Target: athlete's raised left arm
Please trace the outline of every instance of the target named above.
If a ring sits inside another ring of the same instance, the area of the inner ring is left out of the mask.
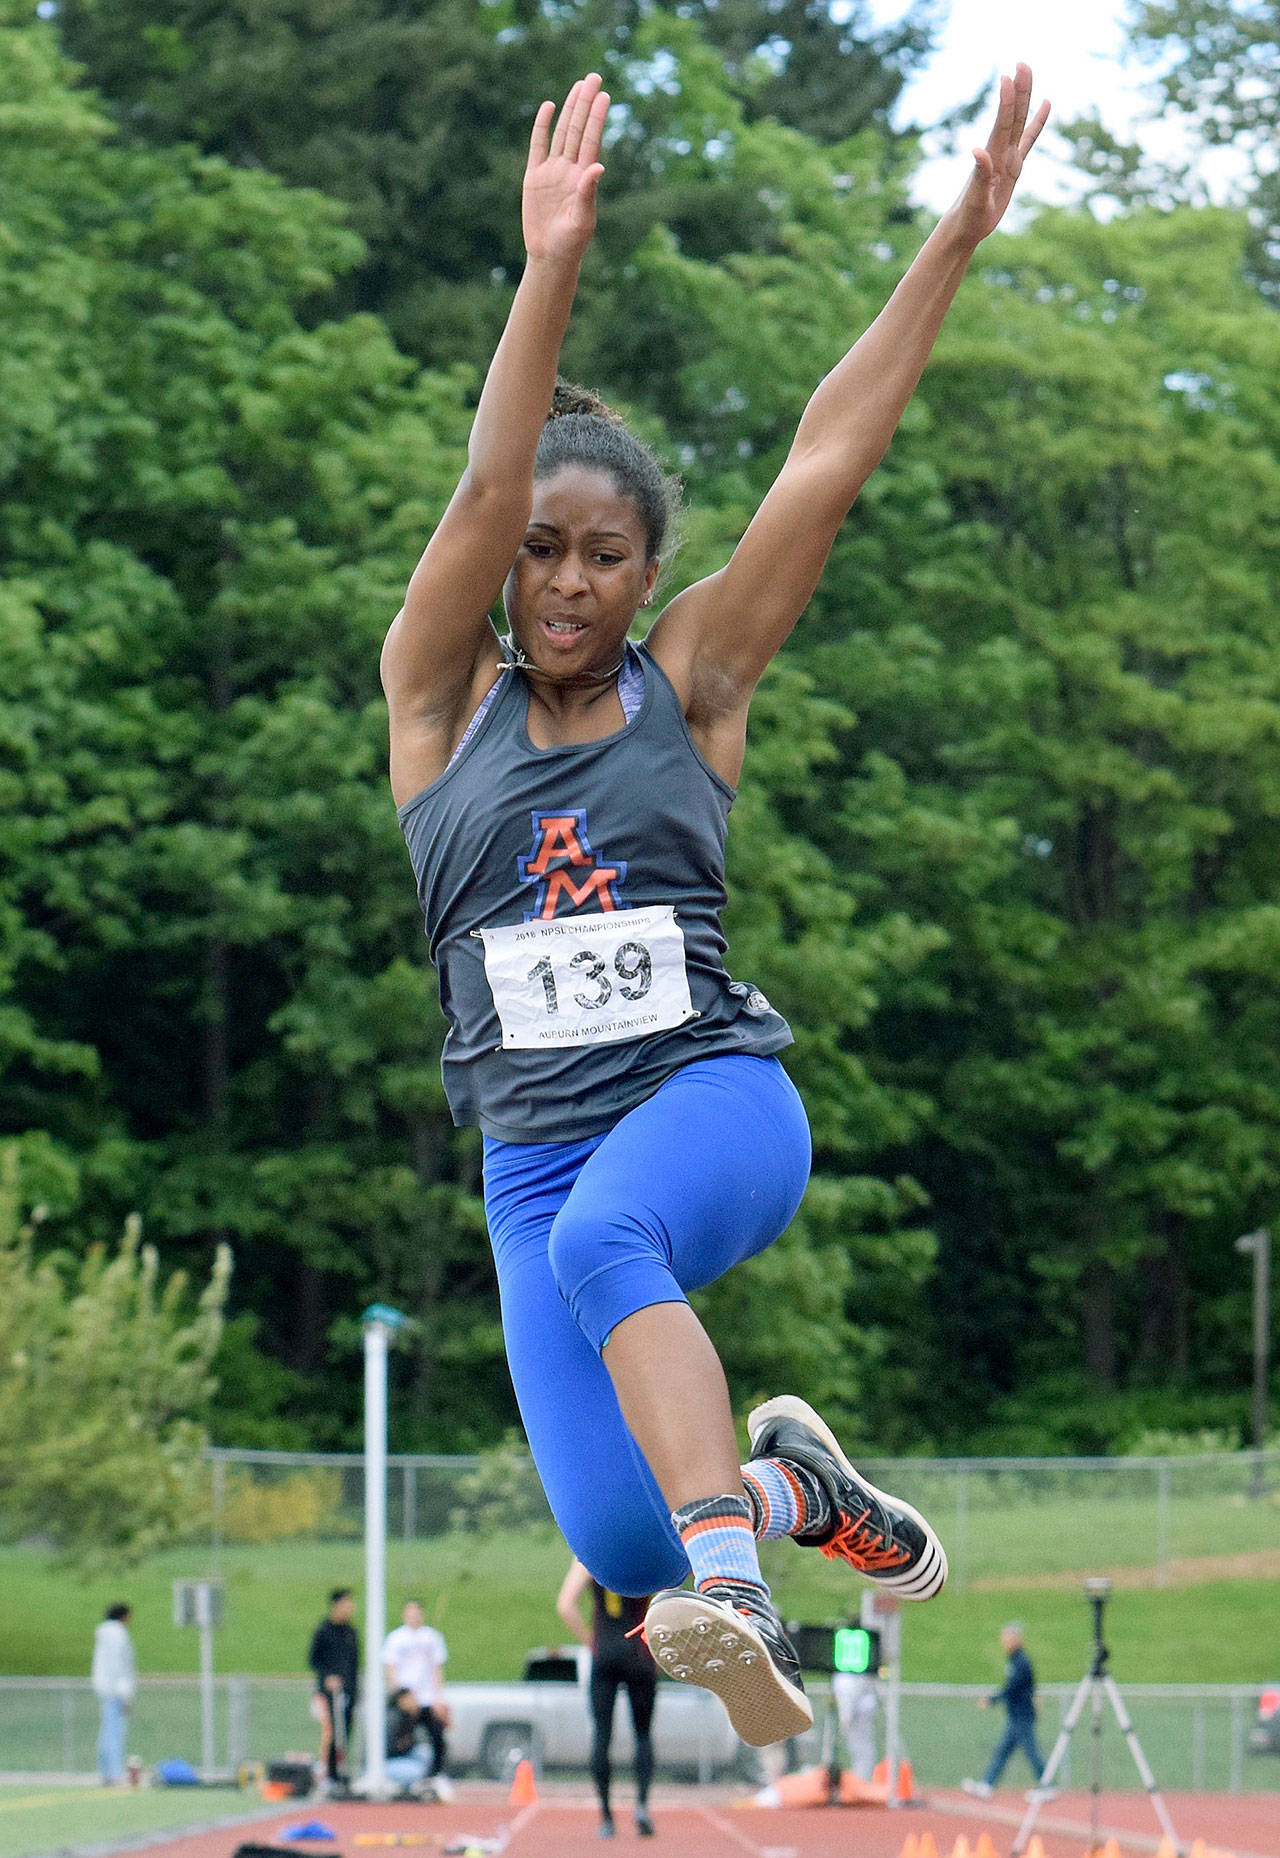
[[[1032,74],[1020,63],[1013,78],[1002,77],[997,116],[987,143],[974,151],[974,166],[959,199],[941,218],[881,314],[817,388],[804,413],[785,464],[726,567],[677,596],[650,632],[649,644],[681,696],[692,728],[718,768],[745,723],[745,707],[761,674],[795,625],[816,587],[841,522],[884,453],[916,386],[975,248],[1003,218],[1026,158],[1049,116],[1047,101],[1031,116]]]

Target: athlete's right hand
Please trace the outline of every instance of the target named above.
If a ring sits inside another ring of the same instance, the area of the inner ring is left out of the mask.
[[[557,117],[553,102],[541,104],[532,131],[522,199],[522,221],[525,246],[530,258],[578,262],[585,251],[594,232],[596,188],[603,169],[598,157],[610,99],[598,74],[592,73],[573,85]]]

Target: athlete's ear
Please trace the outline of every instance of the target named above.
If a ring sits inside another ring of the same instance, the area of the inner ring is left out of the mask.
[[[644,592],[641,604],[647,606],[651,603],[656,583],[661,567],[661,560],[656,555],[647,565],[644,578]]]

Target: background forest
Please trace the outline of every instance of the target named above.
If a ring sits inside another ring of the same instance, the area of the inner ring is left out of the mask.
[[[667,593],[722,562],[779,465],[809,391],[876,312],[923,236],[909,193],[917,143],[888,124],[905,76],[927,52],[938,8],[922,2],[890,33],[797,0],[0,0],[0,1129],[12,1134],[31,1255],[81,1259],[138,1212],[165,1265],[204,1282],[223,1243],[235,1266],[207,1424],[218,1444],[338,1447],[357,1437],[359,1311],[377,1297],[417,1319],[395,1368],[394,1446],[471,1450],[513,1423],[479,1197],[479,1141],[450,1127],[437,1073],[442,1030],[409,868],[388,795],[377,651],[411,568],[461,469],[471,407],[520,269],[518,192],[532,108],[593,66],[620,102],[565,370],[626,407],[688,483],[686,535]],[[794,1380],[860,1443],[944,1452],[1124,1449],[1152,1427],[1245,1431],[1250,1281],[1232,1239],[1275,1215],[1280,1168],[1280,197],[1269,169],[1270,105],[1222,71],[1275,80],[1280,6],[1134,5],[1134,41],[1183,58],[1167,106],[1259,153],[1252,194],[1227,210],[1086,123],[1064,126],[1086,180],[1083,205],[1035,210],[982,248],[891,453],[846,524],[814,605],[760,692],[730,840],[730,963],[788,1014],[817,1150],[811,1193],[780,1246],[705,1299],[740,1405]]]

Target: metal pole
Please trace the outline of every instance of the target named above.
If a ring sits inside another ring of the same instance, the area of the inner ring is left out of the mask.
[[[954,1542],[955,1552],[951,1567],[951,1575],[954,1591],[963,1592],[967,1584],[968,1562],[968,1512],[969,1484],[967,1467],[962,1463],[957,1467],[956,1480],[956,1506]]]
[[[382,1305],[373,1305],[364,1314],[364,1346],[365,1570],[365,1642],[364,1755],[365,1791],[376,1799],[385,1789],[385,1700],[381,1656],[386,1628],[387,1376],[388,1339],[406,1320],[401,1312]]]
[[[1231,1695],[1229,1709],[1230,1715],[1228,1792],[1233,1795],[1241,1793],[1243,1789],[1243,1756],[1246,1737],[1244,1716],[1243,1699],[1238,1691]]]
[[[885,1709],[885,1754],[889,1808],[895,1808],[903,1803],[898,1797],[899,1770],[904,1756],[901,1729],[902,1617],[896,1597],[869,1589],[862,1594],[860,1604],[860,1624],[880,1633],[882,1670],[887,1668],[884,1703]]]
[[[211,1540],[213,1572],[220,1575],[222,1566],[223,1522],[225,1507],[226,1466],[221,1457],[214,1459],[212,1470],[212,1507]]]
[[[1156,1573],[1157,1585],[1163,1587],[1169,1585],[1170,1573],[1169,1562],[1170,1558],[1171,1472],[1169,1461],[1165,1459],[1159,1464],[1157,1472],[1157,1539],[1156,1548],[1157,1568]]]
[[[1269,1363],[1270,1321],[1270,1264],[1271,1234],[1269,1229],[1262,1228],[1235,1240],[1235,1250],[1253,1256],[1253,1309],[1252,1340],[1253,1366],[1252,1413],[1253,1444],[1257,1457],[1254,1470],[1253,1495],[1262,1494],[1264,1479],[1262,1454],[1266,1447]]]
[[[216,1769],[213,1637],[213,1594],[209,1584],[202,1582],[196,1588],[196,1603],[199,1638],[201,1716],[202,1779],[212,1779]]]
[[[231,1677],[228,1687],[227,1745],[227,1765],[230,1772],[236,1775],[249,1754],[249,1687],[245,1677]]]
[[[1260,1455],[1266,1447],[1269,1366],[1270,1318],[1270,1265],[1271,1235],[1268,1228],[1258,1233],[1258,1242],[1254,1255],[1253,1351],[1254,1355],[1253,1424],[1255,1446]],[[1257,1470],[1261,1481],[1261,1461]]]

